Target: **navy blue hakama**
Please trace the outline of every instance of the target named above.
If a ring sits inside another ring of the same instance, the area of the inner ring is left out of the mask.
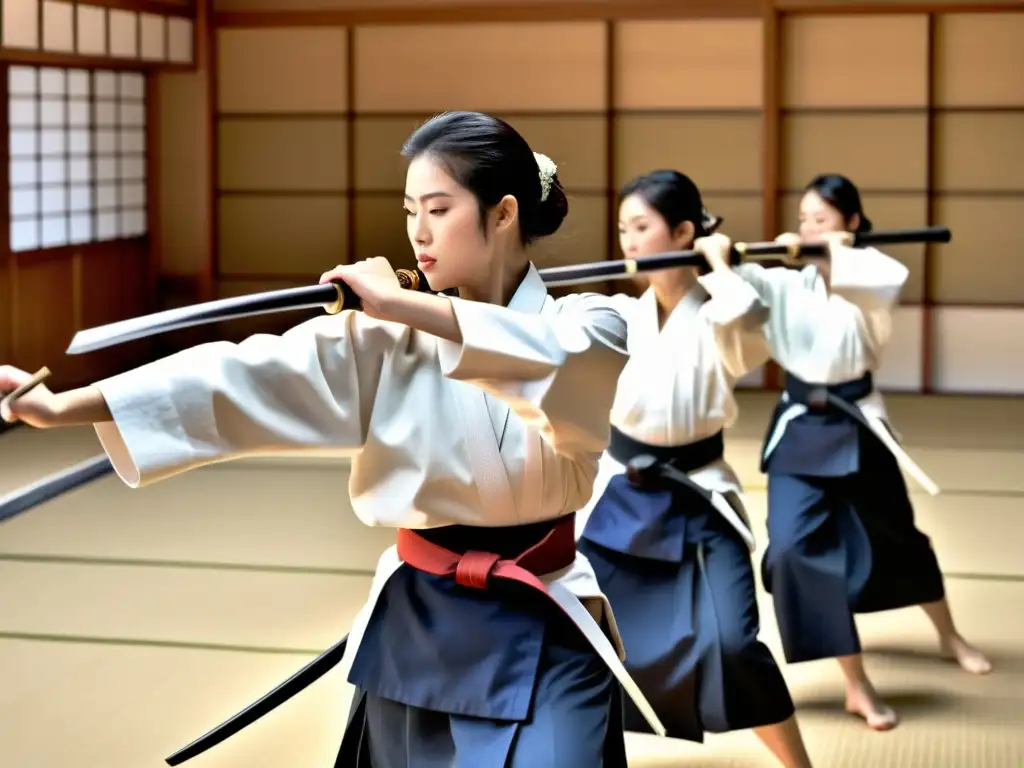
[[[620,688],[612,673],[580,631],[551,600],[528,586],[496,580],[482,590],[403,565],[388,581],[373,610],[348,679],[358,688],[335,768],[566,768],[570,766],[626,768]],[[507,528],[449,527],[416,532],[451,552],[486,551],[511,559],[539,541],[552,526],[551,522]]]
[[[808,412],[788,422],[783,436],[761,466],[768,476],[768,546],[762,564],[762,580],[772,596],[786,658],[791,663],[856,654],[862,650],[853,615],[911,606],[944,598],[943,577],[928,537],[916,528],[912,504],[899,464],[859,413],[855,402],[874,390],[870,373],[860,379],[826,387],[813,387],[788,374],[786,388],[791,402],[779,402],[768,431],[769,440],[783,411],[793,402],[811,405]]]
[[[782,675],[769,649],[758,640],[759,622],[754,573],[748,549],[742,537],[698,491],[670,481],[659,487],[634,488],[623,474],[612,478],[593,510],[577,546],[594,567],[603,592],[609,598],[626,651],[626,668],[654,707],[670,736],[702,743],[705,732],[724,732],[779,723],[794,714],[794,705]],[[610,454],[623,465],[636,453],[647,453],[667,462],[674,453],[673,465],[685,473],[722,457],[722,434],[696,444],[666,449],[637,443],[614,430]],[[647,732],[651,730],[631,701],[625,700],[626,730]]]

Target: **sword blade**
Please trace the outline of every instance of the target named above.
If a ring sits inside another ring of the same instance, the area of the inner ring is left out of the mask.
[[[76,333],[65,354],[80,354],[163,333],[226,320],[286,311],[322,307],[337,297],[337,292],[332,284],[283,289],[224,299],[159,312],[139,317],[82,330]]]
[[[293,675],[248,707],[165,759],[168,765],[175,766],[183,763],[219,744],[270,712],[303,690],[325,674],[342,660],[347,644],[348,634],[342,639],[322,653]]]
[[[65,470],[51,475],[8,494],[0,498],[0,522],[8,520],[53,498],[113,472],[113,467],[106,453],[79,463]]]

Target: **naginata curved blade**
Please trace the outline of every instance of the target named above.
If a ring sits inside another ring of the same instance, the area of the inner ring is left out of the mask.
[[[78,331],[65,352],[70,355],[81,354],[156,335],[195,326],[251,316],[301,309],[323,307],[337,300],[337,291],[332,283],[294,288],[289,288],[223,299],[172,309]]]
[[[107,455],[101,454],[19,489],[0,498],[0,522],[10,519],[53,498],[113,472],[113,467]]]
[[[167,764],[173,766],[179,765],[219,744],[270,712],[303,690],[325,674],[340,662],[344,655],[349,635],[345,635],[342,639],[322,653],[292,676],[242,711],[225,721],[177,752],[164,760]]]

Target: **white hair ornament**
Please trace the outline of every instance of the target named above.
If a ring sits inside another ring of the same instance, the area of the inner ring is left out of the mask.
[[[541,153],[534,152],[534,156],[538,166],[541,186],[541,202],[546,201],[549,195],[553,181],[557,171],[557,165],[547,156]]]

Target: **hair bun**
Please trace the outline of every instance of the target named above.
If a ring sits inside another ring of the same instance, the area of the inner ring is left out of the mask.
[[[860,224],[858,228],[858,232],[871,232],[873,227],[871,220],[864,215],[860,213]]]
[[[717,216],[707,210],[702,208],[701,214],[702,218],[701,225],[706,234],[710,235],[715,233],[724,221],[722,217]]]
[[[531,234],[537,237],[544,237],[554,234],[560,227],[568,213],[568,200],[556,173],[551,179],[551,185],[546,199],[540,202],[534,230]]]

